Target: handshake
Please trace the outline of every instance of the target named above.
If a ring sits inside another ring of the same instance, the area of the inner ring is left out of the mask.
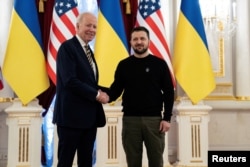
[[[96,98],[97,101],[103,104],[105,104],[109,102],[109,97],[107,93],[102,91],[103,90],[98,90],[98,96]]]

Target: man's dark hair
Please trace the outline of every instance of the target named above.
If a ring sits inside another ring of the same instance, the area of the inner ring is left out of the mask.
[[[149,39],[149,33],[148,29],[142,26],[136,26],[138,27],[134,27],[131,32],[131,34],[134,32],[142,31],[146,32],[146,33]]]

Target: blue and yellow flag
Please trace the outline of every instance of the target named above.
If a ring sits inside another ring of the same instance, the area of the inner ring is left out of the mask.
[[[214,76],[206,38],[204,27],[199,4],[198,0],[182,0],[181,4],[181,8],[177,27],[176,36],[174,47],[173,65],[176,78],[180,85],[186,93],[193,103],[197,103],[211,93],[215,87],[215,80]]]
[[[128,57],[128,49],[125,30],[121,10],[120,4],[120,0],[100,0],[100,6],[98,14],[98,24],[96,37],[95,50],[95,55],[98,66],[99,72],[99,84],[103,86],[109,87],[113,81],[114,77],[115,70],[120,60],[124,59],[124,58]]]
[[[41,34],[38,20],[38,16],[36,6],[36,0],[14,0],[14,7],[12,13],[9,36],[5,57],[3,65],[3,74],[6,80],[23,104],[27,104],[28,103],[35,98],[49,87],[49,81],[46,69],[45,63],[45,59],[41,45],[42,45]]]

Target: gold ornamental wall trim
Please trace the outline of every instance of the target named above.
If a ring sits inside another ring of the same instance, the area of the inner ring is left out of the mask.
[[[237,101],[250,101],[250,96],[236,96]]]
[[[5,97],[0,97],[0,103],[8,102],[12,102],[14,99],[15,98]]]

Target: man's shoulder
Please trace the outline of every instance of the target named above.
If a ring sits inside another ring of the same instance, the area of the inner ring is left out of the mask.
[[[72,38],[68,39],[63,42],[62,43],[60,46],[60,48],[71,48],[77,46],[79,45],[77,44],[80,44],[76,37],[74,35]]]
[[[129,56],[125,58],[120,61],[120,64],[123,63],[121,64],[126,63],[132,60],[132,56]]]
[[[166,61],[162,58],[158,56],[154,55],[150,55],[151,59],[156,61],[159,62],[164,62]]]
[[[167,63],[164,59],[164,58],[159,57],[154,55],[152,55],[151,58],[150,62],[156,65],[157,66],[165,68],[168,68]]]
[[[77,39],[74,35],[72,38],[68,39],[63,42],[62,41],[62,45],[67,45],[72,44],[78,41],[77,40]]]

